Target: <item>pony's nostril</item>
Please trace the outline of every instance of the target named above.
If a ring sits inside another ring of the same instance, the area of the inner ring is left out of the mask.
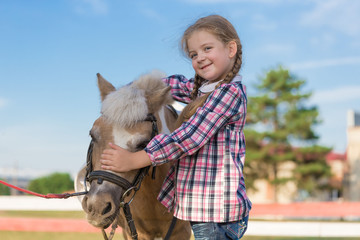
[[[111,204],[112,203],[108,202],[102,213],[104,215],[110,212],[112,208]]]

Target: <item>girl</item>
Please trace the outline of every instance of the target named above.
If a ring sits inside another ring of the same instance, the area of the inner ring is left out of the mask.
[[[151,165],[155,166],[171,161],[176,161],[165,180],[158,198],[169,210],[174,209],[174,216],[190,222],[196,239],[240,239],[246,230],[251,203],[246,194],[243,171],[245,156],[245,140],[243,132],[246,115],[246,104],[247,100],[244,87],[241,82],[241,76],[237,75],[241,67],[242,61],[242,47],[236,31],[230,22],[218,15],[211,15],[200,19],[185,31],[181,42],[183,50],[191,60],[195,73],[195,77],[188,80],[182,75],[174,75],[163,80],[172,87],[171,93],[175,99],[182,102],[189,103],[180,116],[180,121],[184,121],[171,135],[161,134],[154,137],[143,151],[133,153],[110,143],[110,149],[104,150],[101,161],[103,169],[119,172],[129,171]]]

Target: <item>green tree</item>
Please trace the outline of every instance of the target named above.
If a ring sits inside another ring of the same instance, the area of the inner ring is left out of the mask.
[[[4,185],[0,184],[0,195],[10,195],[10,188]],[[4,180],[3,181],[5,180],[1,179],[0,180]]]
[[[28,190],[43,194],[52,193],[61,193],[67,191],[72,190],[74,185],[73,181],[68,173],[53,173],[53,174],[35,179],[31,181],[30,182],[28,186]]]
[[[247,158],[245,168],[245,173],[247,177],[247,185],[253,188],[255,179],[267,179],[274,187],[275,202],[277,202],[277,194],[279,186],[293,180],[297,185],[299,189],[303,189],[310,193],[314,193],[318,186],[317,183],[324,182],[323,179],[329,176],[329,167],[325,161],[325,156],[331,149],[315,145],[318,138],[314,131],[314,126],[320,123],[317,108],[313,106],[309,107],[305,105],[312,93],[302,91],[305,81],[297,78],[281,66],[269,71],[264,76],[259,78],[259,83],[254,87],[259,91],[259,95],[253,97],[249,97],[248,104],[247,122],[248,126],[245,131],[247,146]],[[280,177],[278,174],[280,165],[289,161],[295,162],[297,166],[292,177]],[[295,143],[297,147],[293,146]]]
[[[297,148],[295,152],[297,156],[296,159],[297,168],[295,169],[294,174],[297,184],[298,188],[307,192],[310,196],[314,196],[318,191],[334,189],[340,187],[338,186],[332,186],[329,178],[331,175],[330,167],[326,163],[326,156],[332,149],[322,146],[314,145],[312,146]]]

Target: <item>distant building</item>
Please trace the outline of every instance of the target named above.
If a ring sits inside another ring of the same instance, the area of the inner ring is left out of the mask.
[[[346,153],[340,154],[341,153],[330,152],[326,157],[326,161],[329,166],[330,166],[332,176],[330,180],[330,184],[334,189],[331,194],[330,198],[333,200],[343,199],[344,191],[343,193],[344,188],[345,176],[348,174],[349,170]]]
[[[276,198],[278,203],[284,203],[284,204],[293,202],[296,197],[298,191],[297,187],[294,182],[290,181],[278,187],[277,192],[275,198],[275,191],[274,186],[270,184],[267,180],[263,179],[259,179],[254,182],[255,188],[256,186],[257,191],[252,191],[251,189],[247,189],[247,194],[253,203],[262,203],[260,204],[269,203],[274,203],[274,199]],[[278,177],[290,178],[293,176],[293,172],[297,165],[293,162],[289,161],[278,165]]]
[[[16,186],[22,188],[26,189],[27,188],[30,181],[36,178],[49,174],[49,172],[47,171],[42,171],[27,169],[19,169],[16,167],[10,167],[8,168],[4,167],[0,167],[0,179],[2,179],[8,183]],[[10,189],[10,194],[13,195],[24,195],[24,193],[15,189],[11,188]]]
[[[348,111],[347,122],[347,127],[350,128],[359,127],[360,125],[360,113],[353,111],[355,110],[350,110]]]
[[[4,181],[8,183],[24,189],[26,189],[30,181],[30,179],[24,178],[18,178],[14,179],[10,178],[3,178]],[[19,195],[24,195],[26,194],[13,188],[10,188],[10,195],[14,195],[12,196]]]
[[[343,198],[343,194],[344,175],[346,176],[349,170],[346,153],[343,154],[332,152],[326,155],[326,163],[330,166],[332,175],[330,179],[330,184],[333,188],[332,192],[324,192],[310,199],[307,192],[299,191],[295,183],[290,181],[289,182],[278,187],[277,196],[276,195],[277,202],[285,204],[297,201],[311,200],[316,201],[336,201]],[[259,190],[255,192],[249,189],[248,192],[249,197],[253,203],[274,203],[275,195],[274,187],[266,180],[260,179],[255,181],[255,187]],[[279,165],[278,173],[278,177],[291,178],[296,167],[295,163],[291,161],[285,162]]]
[[[349,170],[345,178],[344,187],[345,187],[344,194],[345,200],[350,201],[360,201],[360,113],[350,110],[348,113],[347,120],[348,124],[347,129],[347,158]]]

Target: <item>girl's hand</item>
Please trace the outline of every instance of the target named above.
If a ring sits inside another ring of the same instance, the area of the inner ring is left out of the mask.
[[[117,172],[126,172],[137,169],[145,167],[151,165],[150,159],[145,151],[133,152],[129,152],[129,151],[118,146],[112,143],[109,143],[110,149],[105,149],[102,154],[100,160],[101,164],[101,168],[105,170],[109,170]]]

